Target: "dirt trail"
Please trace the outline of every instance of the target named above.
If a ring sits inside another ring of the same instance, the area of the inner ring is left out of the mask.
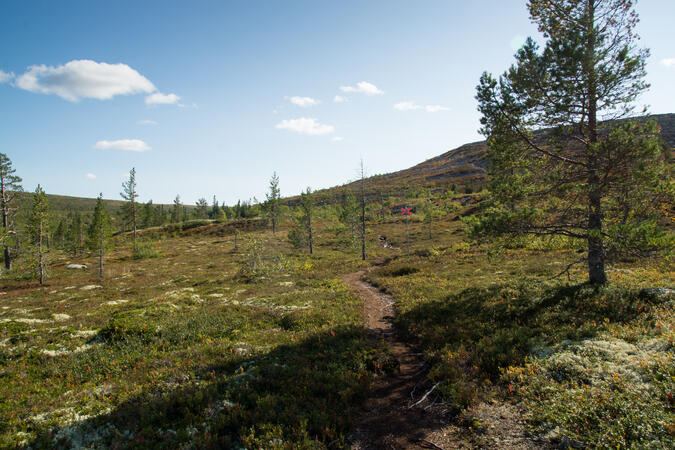
[[[399,363],[399,371],[391,375],[381,377],[376,381],[371,397],[367,402],[358,420],[358,424],[355,431],[352,435],[353,449],[376,449],[436,448],[432,442],[426,439],[432,430],[442,425],[421,408],[411,406],[429,390],[422,389],[419,385],[424,383],[427,366],[418,354],[398,337],[392,322],[395,312],[393,298],[362,280],[365,270],[344,276],[344,280],[364,301],[365,324],[373,338],[384,340]],[[416,391],[416,399],[410,395]]]
[[[378,449],[434,449],[485,448],[532,449],[545,447],[542,443],[531,440],[525,433],[524,422],[519,411],[507,404],[481,402],[472,409],[471,416],[479,420],[482,430],[470,430],[457,424],[442,408],[432,407],[436,395],[432,390],[433,386],[426,378],[427,367],[420,354],[416,352],[397,335],[393,325],[395,299],[361,279],[370,269],[346,275],[342,278],[364,301],[365,325],[373,338],[384,340],[399,363],[400,370],[390,375],[382,375],[375,381],[371,396],[366,402],[357,420],[355,430],[350,437],[353,450]]]

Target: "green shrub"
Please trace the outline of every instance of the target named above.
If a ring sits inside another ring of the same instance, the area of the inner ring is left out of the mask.
[[[154,258],[161,256],[161,252],[155,246],[152,241],[148,240],[138,240],[133,251],[133,259],[137,259]]]

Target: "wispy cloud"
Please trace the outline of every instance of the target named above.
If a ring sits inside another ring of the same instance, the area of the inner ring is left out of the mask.
[[[331,139],[334,142],[339,142],[343,140],[343,138],[339,136],[336,136]]]
[[[412,101],[403,101],[393,105],[394,109],[401,111],[421,110],[425,110],[428,112],[433,113],[443,111],[447,111],[451,109],[445,106],[437,105],[419,105]]]
[[[316,99],[309,97],[291,96],[293,97],[285,97],[285,100],[286,99],[291,102],[291,103],[301,107],[306,107],[318,105],[320,102]]]
[[[394,108],[400,111],[405,111],[423,109],[424,107],[420,105],[418,105],[411,101],[403,101],[405,102],[401,102],[394,104]]]
[[[14,74],[10,72],[5,72],[1,70],[0,71],[0,84],[8,82],[14,78]]]
[[[184,106],[179,103],[181,97],[173,93],[168,94],[164,94],[160,92],[157,92],[150,95],[145,98],[145,103],[148,105],[157,105],[176,104],[179,106]]]
[[[373,84],[365,81],[360,81],[362,82],[358,82],[356,86],[341,86],[340,90],[347,93],[361,93],[370,96],[381,95],[385,93]]]
[[[336,103],[340,103],[347,102],[348,100],[348,98],[343,96],[337,95],[336,95],[333,100]]]
[[[85,176],[85,178],[91,180],[96,179],[96,175],[92,173],[87,173]]]
[[[144,125],[153,126],[158,125],[158,122],[148,119],[144,119],[146,120],[141,120],[137,122],[140,125]]]
[[[94,146],[95,149],[106,150],[117,150],[139,152],[143,152],[148,151],[152,148],[143,141],[138,139],[121,139],[112,141],[104,140],[98,141]]]
[[[667,67],[675,67],[675,58],[665,58],[660,61],[662,65],[666,66]]]
[[[127,65],[122,63],[116,64],[101,63],[90,60],[73,60],[63,65],[57,66],[36,65],[30,66],[26,72],[16,77],[15,85],[20,88],[31,92],[45,94],[53,94],[72,102],[76,102],[83,98],[90,98],[102,100],[110,99],[118,95],[126,95],[142,93],[150,93],[156,90],[152,82]]]
[[[334,126],[319,123],[316,118],[303,118],[282,120],[281,122],[276,125],[276,128],[295,132],[300,134],[315,135],[321,135],[333,133],[335,130]]]

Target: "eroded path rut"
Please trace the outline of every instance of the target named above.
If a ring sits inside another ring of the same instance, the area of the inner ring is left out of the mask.
[[[393,324],[395,299],[361,279],[370,269],[345,275],[342,279],[363,299],[364,307],[365,325],[374,339],[383,339],[399,363],[399,371],[389,375],[380,376],[376,381],[370,397],[366,402],[350,438],[353,450],[378,449],[441,449],[474,448],[537,449],[550,447],[545,443],[527,435],[521,411],[511,405],[496,401],[480,402],[471,408],[471,415],[483,424],[482,431],[468,430],[437,408],[432,408],[435,393],[425,396],[433,387],[426,377],[428,368],[421,356],[398,336]]]
[[[373,391],[360,416],[355,430],[351,437],[354,449],[383,449],[440,448],[427,439],[431,431],[442,424],[432,418],[421,408],[411,406],[426,392],[419,386],[425,382],[426,366],[420,355],[399,338],[393,325],[395,299],[362,280],[365,271],[344,275],[344,280],[364,301],[365,325],[374,339],[383,339],[399,363],[399,370],[394,374],[380,377],[376,382]]]

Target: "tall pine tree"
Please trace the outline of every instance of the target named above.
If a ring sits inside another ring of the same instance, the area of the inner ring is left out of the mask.
[[[90,250],[99,252],[99,274],[100,278],[104,278],[104,258],[105,252],[110,244],[111,228],[110,219],[104,205],[101,193],[97,198],[93,216],[88,232],[88,246]]]
[[[280,216],[281,207],[279,183],[279,178],[275,172],[274,172],[269,184],[269,190],[266,196],[266,200],[264,208],[267,218],[271,221],[273,234],[276,234],[278,223]]]
[[[21,183],[22,179],[15,175],[16,170],[12,166],[11,160],[4,154],[0,152],[0,213],[2,216],[2,229],[0,232],[0,240],[4,245],[4,261],[6,270],[11,270],[11,250],[10,239],[13,232],[12,225],[12,221],[15,211],[13,205],[16,193],[22,191]]]
[[[137,225],[137,201],[138,195],[137,191],[136,174],[135,168],[132,168],[129,174],[129,179],[122,184],[122,192],[120,193],[121,197],[127,201],[124,207],[124,219],[126,222],[131,224],[133,232],[133,244],[134,252],[136,249]]]
[[[43,285],[47,275],[47,261],[45,253],[45,247],[46,241],[49,231],[49,206],[46,194],[39,184],[33,196],[33,200],[32,209],[29,222],[29,231],[34,244],[36,245],[37,257],[37,267],[40,284]]]
[[[656,206],[670,197],[659,132],[654,123],[642,121],[600,121],[630,117],[637,97],[649,87],[644,80],[648,50],[638,48],[635,30],[638,18],[631,0],[529,0],[528,5],[531,18],[546,40],[543,50],[530,37],[515,56],[516,63],[498,79],[484,72],[477,90],[477,98],[482,116],[483,132],[488,138],[492,205],[474,231],[513,235],[566,236],[584,246],[588,273],[590,283],[601,284],[607,281],[605,264],[609,257],[623,253],[642,254],[654,248],[654,237],[659,234],[655,220]],[[535,136],[533,131],[551,127],[545,137]]]

